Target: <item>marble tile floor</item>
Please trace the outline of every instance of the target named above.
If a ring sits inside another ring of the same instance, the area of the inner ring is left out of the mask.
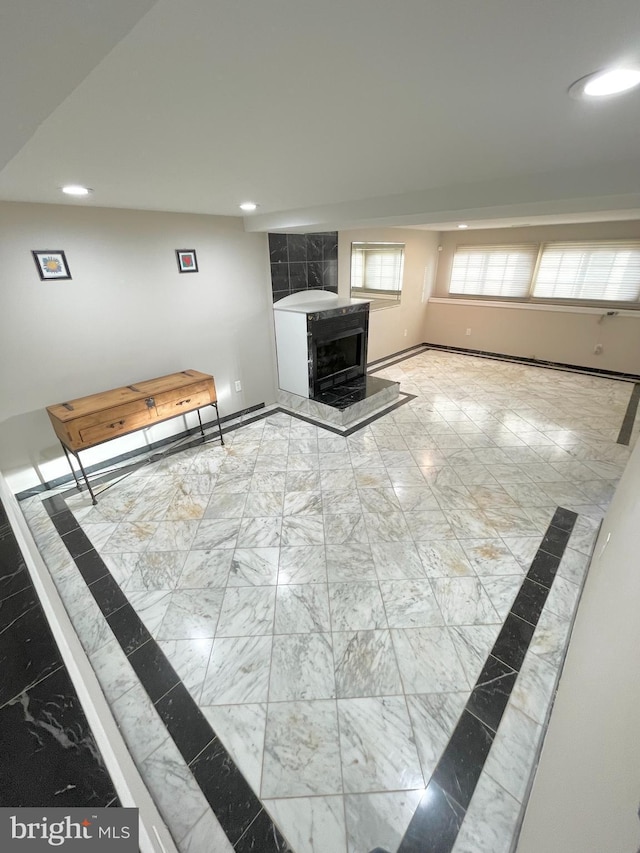
[[[295,853],[367,853],[377,847],[397,851],[541,543],[551,557],[556,544],[546,531],[557,505],[578,515],[468,808],[459,810],[455,853],[509,851],[525,797],[596,531],[631,449],[616,443],[633,383],[430,350],[378,372],[416,399],[345,438],[278,411],[226,434],[224,444],[191,448],[133,473],[91,505],[84,495],[72,494],[65,500],[85,536],[219,738]],[[198,840],[218,831],[216,851],[225,849],[220,829],[160,719],[142,687],[75,565],[90,553],[72,559],[74,529],[60,536],[37,497],[23,503],[25,515],[125,735],[146,779],[172,778],[155,796],[181,850],[210,850]]]

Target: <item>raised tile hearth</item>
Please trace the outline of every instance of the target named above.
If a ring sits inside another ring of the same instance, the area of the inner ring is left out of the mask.
[[[326,390],[312,399],[281,390],[278,391],[277,400],[280,407],[297,414],[338,427],[348,427],[353,425],[383,411],[399,400],[400,384],[397,382],[370,376],[363,376]]]

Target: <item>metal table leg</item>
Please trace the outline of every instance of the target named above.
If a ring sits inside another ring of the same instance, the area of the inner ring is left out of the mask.
[[[61,441],[61,446],[62,446],[70,468],[76,484],[77,489],[81,492],[82,488],[72,464],[70,458],[69,453],[65,445]]]
[[[97,500],[91,488],[91,486],[86,473],[82,465],[78,452],[73,455],[75,455],[82,473],[89,492],[91,496],[93,505],[97,505]]]
[[[93,505],[97,505],[97,500],[93,492],[85,470],[83,466],[78,453],[72,450],[71,452],[76,459],[87,487],[88,492],[91,496]],[[61,443],[74,478],[77,487],[79,491],[82,491],[82,487],[79,481],[74,468],[71,462],[69,452],[65,445]]]
[[[212,404],[216,410],[217,421],[219,432],[220,437],[221,445],[224,446],[224,442],[218,407],[217,401]]]

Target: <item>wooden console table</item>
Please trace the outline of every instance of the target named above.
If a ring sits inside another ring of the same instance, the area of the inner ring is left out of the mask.
[[[221,444],[224,445],[213,376],[193,370],[184,371],[76,399],[47,407],[48,412],[53,428],[61,443],[76,483],[77,488],[81,491],[81,486],[70,458],[69,452],[75,456],[94,505],[97,501],[79,457],[79,451],[93,447],[116,437],[122,436],[192,411],[197,411],[201,434],[205,436],[199,409],[210,404],[215,408]]]

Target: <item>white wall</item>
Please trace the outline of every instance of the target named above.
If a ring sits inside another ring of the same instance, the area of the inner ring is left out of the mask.
[[[355,241],[405,242],[404,275],[401,302],[390,307],[372,311],[370,315],[368,354],[369,362],[423,342],[427,303],[434,282],[437,263],[438,234],[434,232],[407,229],[385,228],[368,228],[338,232],[338,278],[340,296],[350,296],[350,269],[351,243]]]
[[[266,234],[245,234],[241,219],[221,217],[69,206],[0,203],[0,467],[14,492],[69,472],[45,411],[46,405],[192,367],[215,375],[221,416],[275,398],[275,364],[271,294]],[[85,452],[82,460],[89,464],[186,428],[183,417]],[[64,249],[73,280],[41,282],[30,252],[35,249]],[[179,274],[175,258],[175,249],[197,249],[199,274]],[[201,412],[207,420],[214,418],[213,408]],[[243,392],[235,392],[233,382],[240,378]],[[198,420],[192,413],[189,426]]]
[[[607,309],[577,310],[553,310],[552,306],[520,306],[516,303],[498,305],[494,303],[454,298],[429,302],[422,339],[428,342],[627,373],[640,374],[640,311],[622,313],[615,317],[601,319]],[[447,297],[452,262],[457,245],[501,245],[552,241],[636,239],[640,237],[640,222],[632,221],[495,229],[485,229],[440,233],[440,251],[434,294],[438,299]],[[593,351],[598,343],[603,350],[597,354]]]
[[[638,531],[640,527],[640,445],[636,446],[603,523],[584,589],[517,849],[519,853],[634,853],[640,846],[640,823],[637,816],[640,797],[640,576],[638,554]]]

